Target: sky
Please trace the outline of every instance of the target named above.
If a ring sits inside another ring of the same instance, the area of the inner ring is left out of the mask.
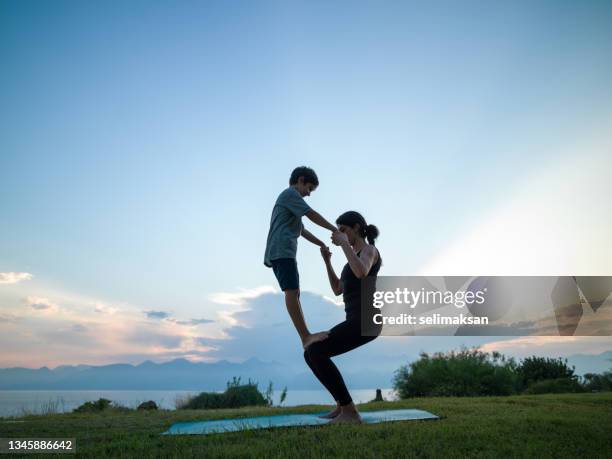
[[[331,222],[345,210],[357,210],[381,230],[378,246],[384,260],[380,275],[612,275],[612,215],[610,209],[612,158],[612,3],[592,1],[435,2],[161,1],[63,2],[10,1],[0,2],[0,184],[0,367],[157,361],[178,357],[203,360],[282,359],[269,348],[254,346],[265,332],[265,301],[287,315],[272,272],[262,262],[272,206],[294,167],[305,164],[316,169],[321,185],[306,201]],[[475,344],[516,354],[534,351],[543,354],[598,353],[612,348],[611,337],[533,337],[506,339],[477,337]],[[335,314],[320,323],[319,306],[303,307],[308,321],[326,329],[340,319],[317,247],[300,240],[298,255],[301,285],[314,305],[328,305]],[[406,349],[440,350],[458,348],[467,338],[426,339],[389,337],[371,345],[372,356],[402,356]],[[258,315],[252,334],[240,335],[246,310]],[[328,232],[305,220],[305,226],[325,241]],[[333,262],[338,273],[344,263],[342,252],[334,248]]]

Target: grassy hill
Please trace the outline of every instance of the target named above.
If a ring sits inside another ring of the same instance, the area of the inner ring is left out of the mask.
[[[195,410],[136,412],[104,412],[97,414],[57,414],[19,418],[17,422],[5,419],[0,420],[0,437],[76,437],[78,457],[208,457],[339,457],[508,457],[612,457],[612,393],[584,394],[553,394],[525,396],[457,398],[424,398],[391,402],[379,402],[360,405],[360,410],[415,408],[427,410],[444,418],[437,421],[413,421],[352,426],[342,425],[281,428],[207,435],[159,436],[174,422],[289,413],[319,412],[327,407],[316,405],[287,408],[253,408],[217,410]]]

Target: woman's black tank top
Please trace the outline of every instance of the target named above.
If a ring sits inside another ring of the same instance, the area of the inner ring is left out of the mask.
[[[343,298],[345,305],[346,320],[361,320],[361,279],[357,278],[350,267],[348,262],[344,267],[341,273],[341,278],[343,285]],[[380,252],[376,249],[378,253],[378,259],[374,265],[371,268],[367,276],[376,278],[381,265],[381,261]],[[360,250],[357,254],[359,257]]]

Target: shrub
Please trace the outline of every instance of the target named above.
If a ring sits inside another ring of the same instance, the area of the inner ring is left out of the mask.
[[[147,401],[143,402],[142,403],[138,405],[137,410],[158,410],[158,407],[156,402],[152,400]]]
[[[73,410],[73,412],[100,412],[111,407],[112,403],[109,399],[101,398],[95,401],[90,401],[86,402]]]
[[[612,371],[608,371],[601,374],[586,373],[583,377],[584,379],[584,386],[585,390],[598,392],[601,391],[612,391]]]
[[[524,389],[530,387],[536,382],[546,380],[574,378],[574,367],[570,368],[567,365],[567,358],[564,362],[561,358],[554,359],[534,356],[524,359],[519,365],[516,370],[520,378],[521,388]]]
[[[232,381],[227,383],[227,387],[224,393],[207,392],[203,392],[196,396],[187,400],[187,401],[177,408],[182,409],[207,409],[230,408],[235,408],[247,406],[254,406],[269,405],[268,400],[258,389],[258,384],[249,380],[248,384],[240,385],[240,378],[234,377]]]
[[[515,369],[516,365],[513,359],[507,359],[497,351],[491,354],[485,353],[475,348],[471,350],[463,347],[459,352],[451,351],[447,353],[436,353],[431,356],[423,351],[420,355],[420,359],[405,366],[396,371],[393,382],[394,389],[400,398],[405,398],[419,396],[465,396],[488,395],[509,395],[516,392],[519,382]]]
[[[394,374],[393,387],[399,398],[405,398],[421,396],[468,396],[526,394],[557,393],[570,393],[590,391],[612,391],[612,370],[599,374],[588,373],[581,377],[574,375],[575,368],[567,366],[567,359],[532,356],[524,359],[517,365],[512,357],[508,359],[498,352],[485,353],[475,348],[471,350],[463,347],[459,352],[437,353],[432,355],[422,352],[417,361],[401,367]]]
[[[574,378],[569,378],[560,378],[540,380],[530,385],[523,393],[526,394],[562,393],[573,393],[584,392],[585,390],[581,384]]]
[[[86,402],[73,410],[73,412],[101,412],[107,410],[112,410],[116,412],[126,412],[133,411],[129,408],[121,405],[117,403],[104,398],[101,398],[95,401],[90,401]]]

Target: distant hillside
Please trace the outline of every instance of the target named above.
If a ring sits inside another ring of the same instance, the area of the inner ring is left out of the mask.
[[[286,385],[292,389],[319,389],[323,387],[306,368],[304,372],[298,374],[288,371],[288,367],[278,362],[262,362],[254,357],[242,363],[234,363],[223,360],[215,363],[194,363],[184,359],[177,359],[163,363],[157,363],[146,361],[138,365],[124,364],[114,364],[99,366],[80,365],[74,366],[62,366],[52,369],[45,367],[38,369],[14,368],[0,369],[0,390],[185,390],[224,390],[227,382],[235,376],[240,376],[245,383],[249,378],[259,383],[260,388],[265,389],[269,381],[273,382],[275,388],[279,389]],[[391,375],[368,372],[353,374],[346,372],[346,380],[355,388],[389,387]]]
[[[163,363],[157,363],[146,361],[138,365],[126,364],[61,366],[51,369],[44,367],[38,369],[16,368],[0,369],[0,390],[197,390],[224,390],[227,382],[235,376],[240,376],[245,383],[251,377],[263,390],[271,380],[277,390],[286,385],[290,390],[323,388],[305,365],[303,371],[292,371],[289,366],[278,362],[264,362],[256,358],[252,358],[241,363],[234,363],[224,360],[213,363],[194,363],[184,359],[177,359]],[[355,389],[390,388],[394,370],[389,371],[366,369],[358,371],[353,368],[342,372],[348,387]],[[596,355],[578,354],[567,356],[568,364],[575,367],[576,374],[597,373],[612,369],[612,350]],[[409,362],[402,360],[397,362],[395,369]]]

